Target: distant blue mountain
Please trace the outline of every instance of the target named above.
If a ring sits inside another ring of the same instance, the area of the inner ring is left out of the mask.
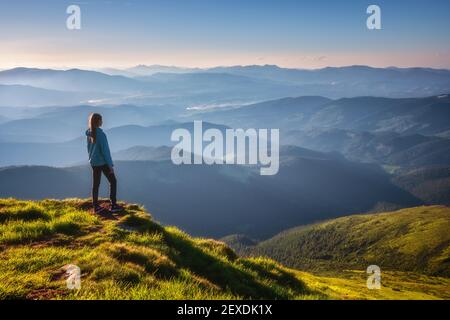
[[[160,123],[173,118],[184,109],[171,106],[153,106],[141,107],[129,105],[109,106],[99,106],[82,105],[71,107],[33,108],[17,108],[21,112],[14,117],[19,119],[12,120],[7,123],[0,124],[0,141],[9,142],[61,142],[73,139],[80,136],[86,128],[88,115],[94,112],[101,113],[104,117],[104,127],[109,128],[132,124],[147,126]],[[6,111],[0,110],[0,112],[12,112],[14,108],[10,108]],[[33,137],[30,141],[29,137]]]
[[[293,147],[287,147],[280,150],[282,165],[278,174],[269,178],[259,175],[259,171],[252,167],[232,165],[214,166],[175,165],[170,161],[116,161],[116,172],[118,176],[120,195],[120,199],[144,204],[159,221],[171,225],[175,224],[188,231],[200,236],[210,236],[219,237],[234,233],[244,233],[254,237],[263,238],[293,226],[339,216],[343,214],[362,212],[370,210],[380,203],[388,203],[399,206],[419,206],[422,202],[389,182],[389,176],[375,166],[355,163],[330,155]],[[13,196],[19,198],[47,198],[88,197],[90,190],[90,168],[86,166],[59,168],[29,166],[23,167],[0,168],[0,193],[5,197]],[[105,194],[105,183],[101,194]]]
[[[126,71],[134,74],[138,76],[148,76],[157,73],[181,73],[200,72],[203,70],[199,68],[186,68],[173,66],[155,65],[149,65],[151,66],[143,65],[137,65],[137,66],[130,68],[126,69]]]
[[[192,114],[191,118],[220,123],[234,127],[238,126],[265,128],[263,127],[279,128],[283,130],[299,130],[323,128],[331,128],[362,131],[394,131],[399,133],[408,134],[418,133],[428,135],[443,135],[450,130],[450,95],[445,95],[422,98],[404,98],[400,99],[371,97],[360,97],[332,100],[317,96],[279,99],[244,106],[237,108],[218,110]]]
[[[0,84],[11,84],[26,85],[46,89],[68,91],[96,92],[113,93],[122,93],[139,92],[148,88],[143,83],[133,79],[121,76],[111,76],[100,72],[83,70],[77,69],[61,70],[26,68],[16,68],[0,72]]]
[[[99,100],[112,98],[114,95],[105,93],[85,92],[62,91],[58,90],[53,90],[38,88],[27,85],[0,85],[0,107],[25,107],[48,106],[75,105],[87,102],[91,100]]]
[[[13,123],[14,125],[19,124],[24,127],[31,126],[36,135],[32,135],[29,132],[13,131],[12,126],[7,123],[2,125],[9,130],[2,131],[0,126],[0,166],[21,165],[39,165],[64,166],[78,164],[86,161],[86,138],[84,134],[86,126],[76,132],[75,126],[83,124],[77,124],[57,123],[53,125],[53,120],[34,123],[29,121],[34,119],[23,119]],[[107,134],[111,151],[114,152],[136,146],[172,146],[176,143],[170,140],[171,134],[175,129],[184,128],[193,133],[193,122],[186,123],[174,123],[150,126],[128,125],[111,128],[105,130]],[[77,137],[71,140],[63,142],[55,141],[52,136],[64,131],[69,129],[72,134],[78,132]],[[222,125],[204,122],[203,125],[204,130],[211,128],[216,128],[223,131],[228,127]],[[36,142],[36,136],[39,138],[46,135],[46,140],[40,139]]]
[[[391,97],[395,98],[412,97],[422,97],[450,93],[450,71],[426,68],[374,68],[365,66],[331,67],[313,70],[289,69],[268,65],[264,66],[247,66],[219,67],[207,69],[195,69],[159,66],[137,66],[126,70],[112,69],[103,69],[106,73],[78,69],[62,70],[17,68],[0,72],[0,85],[24,85],[51,90],[104,93],[120,95],[109,100],[105,103],[126,103],[137,104],[174,103],[189,106],[200,104],[216,104],[260,101],[291,96],[322,96],[330,98],[337,98],[363,96]]]
[[[395,82],[406,81],[408,84],[416,81],[423,81],[429,83],[449,83],[450,70],[443,69],[421,68],[397,68],[393,67],[387,68],[377,68],[365,66],[328,67],[320,69],[295,69],[281,68],[275,65],[266,65],[262,66],[255,65],[251,66],[217,67],[206,70],[213,73],[220,72],[233,74],[291,82],[298,84],[337,84],[347,82],[360,82],[358,83],[383,81],[388,82]]]

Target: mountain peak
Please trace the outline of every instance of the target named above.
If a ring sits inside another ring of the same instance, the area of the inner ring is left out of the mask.
[[[260,258],[241,259],[224,243],[212,239],[194,238],[174,227],[164,227],[152,220],[150,215],[139,205],[122,203],[125,209],[122,213],[98,215],[90,213],[90,201],[81,199],[26,201],[11,199],[0,199],[0,227],[3,231],[0,237],[2,249],[0,263],[0,298],[55,299],[219,299],[290,299],[317,296],[295,273],[268,259]],[[69,265],[79,268],[82,275],[80,290],[66,290],[65,271]],[[27,269],[22,268],[23,259],[27,259]],[[33,259],[25,258],[32,255]],[[32,276],[28,270],[33,270]]]

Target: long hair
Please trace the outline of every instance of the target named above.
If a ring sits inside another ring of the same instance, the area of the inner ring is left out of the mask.
[[[93,113],[89,116],[88,125],[91,133],[90,136],[91,143],[96,143],[96,128],[100,127],[100,124],[102,120],[102,116],[100,114],[96,113]]]

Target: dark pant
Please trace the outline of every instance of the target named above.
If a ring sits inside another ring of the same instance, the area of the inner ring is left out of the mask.
[[[114,173],[111,173],[109,166],[105,165],[101,166],[92,166],[93,172],[92,197],[93,205],[98,205],[98,198],[99,188],[101,180],[102,171],[108,180],[110,185],[110,196],[111,204],[116,204],[117,181]]]

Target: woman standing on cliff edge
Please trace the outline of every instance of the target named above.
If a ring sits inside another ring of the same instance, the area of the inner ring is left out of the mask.
[[[114,172],[113,163],[106,135],[100,127],[101,127],[103,123],[101,114],[94,113],[89,116],[88,122],[89,128],[86,132],[87,140],[87,149],[89,157],[89,161],[92,168],[92,200],[94,213],[100,213],[108,209],[98,204],[98,196],[102,173],[105,175],[109,182],[110,186],[110,212],[118,212],[124,209],[116,203],[117,184],[117,180]]]

